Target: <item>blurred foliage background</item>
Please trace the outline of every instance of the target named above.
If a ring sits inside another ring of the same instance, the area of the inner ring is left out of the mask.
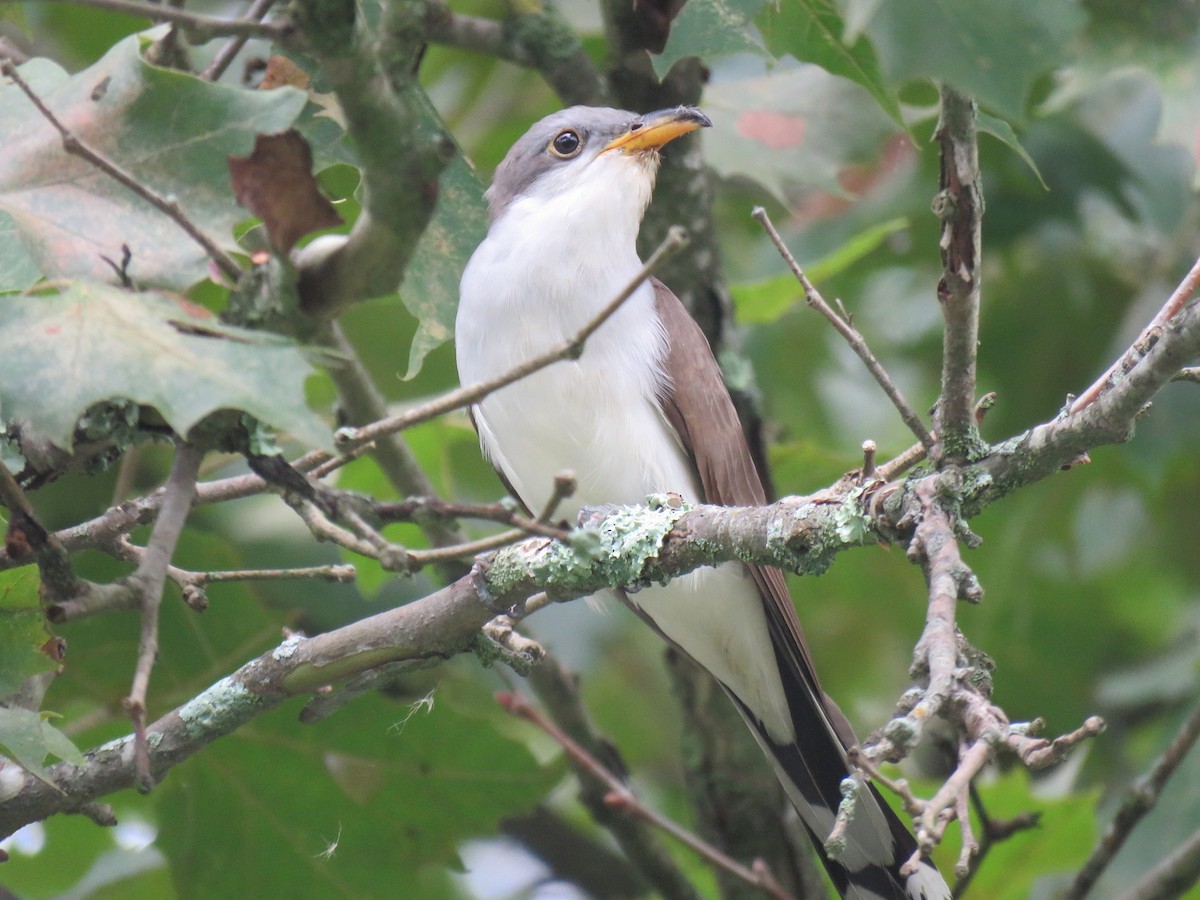
[[[718,126],[703,135],[703,154],[717,175],[716,229],[742,341],[722,357],[744,385],[747,360],[765,417],[777,494],[812,492],[858,464],[862,440],[877,440],[882,458],[905,449],[912,439],[845,344],[808,309],[749,211],[763,203],[827,296],[841,298],[875,351],[919,410],[936,400],[940,370],[938,225],[929,208],[938,181],[933,78],[944,78],[981,99],[985,214],[979,389],[1000,396],[982,429],[994,441],[1050,418],[1101,373],[1155,312],[1200,251],[1195,163],[1200,132],[1200,8],[1193,0],[836,1],[689,0],[655,69],[698,54],[710,73],[701,103]],[[508,897],[576,895],[497,830],[504,817],[545,800],[587,831],[560,761],[546,740],[505,718],[489,695],[515,677],[462,658],[413,678],[402,695],[365,697],[318,726],[299,726],[295,702],[222,740],[173,772],[152,795],[113,797],[124,828],[103,831],[80,817],[59,816],[10,840],[0,882],[19,897]],[[1097,450],[1090,461],[1008,498],[972,523],[985,542],[969,558],[988,594],[959,618],[967,637],[996,661],[996,700],[1016,719],[1046,718],[1049,733],[1068,731],[1093,712],[1108,719],[1109,731],[1045,778],[999,769],[979,787],[995,815],[1041,810],[1042,823],[992,851],[968,896],[1045,896],[1081,863],[1125,787],[1155,759],[1197,696],[1200,659],[1200,398],[1194,384],[1164,390],[1128,445]],[[862,732],[885,720],[900,690],[925,611],[922,575],[894,546],[845,553],[821,579],[793,579],[794,594],[826,685]],[[396,579],[359,558],[357,586],[289,582],[215,586],[202,616],[167,598],[151,711],[165,712],[279,640],[280,628],[327,629],[429,591],[430,578]],[[655,638],[623,610],[571,603],[535,616],[528,630],[583,676],[583,693],[599,726],[619,746],[644,796],[686,821],[678,758],[678,722]],[[473,168],[457,173],[466,202],[442,211],[451,230],[479,232],[479,194],[512,140],[561,103],[537,73],[479,53],[433,44],[421,65],[422,86]],[[69,662],[45,702],[84,749],[129,731],[120,707],[132,674],[139,622],[124,613],[63,625]],[[175,561],[191,569],[307,565],[338,558],[270,497],[196,510]],[[423,306],[410,281],[398,294],[355,306],[341,320],[389,402],[409,403],[455,385],[452,345],[439,343],[410,378],[410,352]],[[11,44],[80,73],[147,21],[69,3],[2,4],[0,29]],[[1200,824],[1200,755],[1192,754],[1096,892],[1114,897]],[[502,494],[461,414],[413,429],[405,437],[444,496],[491,500]],[[119,470],[61,478],[30,495],[47,527],[65,527],[101,513],[114,499]],[[354,150],[335,136],[320,145],[318,127],[304,131],[316,148],[323,188],[354,216]],[[815,60],[791,19],[817,12],[835,23],[856,53]],[[557,6],[598,66],[607,58],[599,7],[588,0],[563,0]],[[123,472],[122,497],[149,491],[165,477],[170,451],[146,444]],[[369,458],[344,471],[337,483],[388,498],[395,491]],[[876,91],[838,71],[868,48],[879,62]],[[96,552],[78,559],[80,574],[109,580],[128,568]],[[455,0],[454,11],[494,18],[515,14],[500,0]],[[328,413],[336,393],[319,374],[306,386],[312,408]],[[241,4],[195,2],[188,9],[237,16]],[[711,891],[711,875],[681,850],[680,863]],[[189,296],[219,306],[221,291],[199,282]],[[224,41],[191,50],[197,70]],[[420,545],[416,528],[394,527],[388,536]],[[235,461],[216,460],[205,476],[236,471]],[[251,41],[246,57],[267,56],[269,47]],[[223,79],[239,84],[238,64]]]

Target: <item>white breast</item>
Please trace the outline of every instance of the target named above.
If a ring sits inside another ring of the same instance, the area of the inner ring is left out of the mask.
[[[666,338],[655,310],[653,289],[647,282],[589,340],[580,359],[559,362],[488,396],[474,408],[484,454],[503,473],[526,506],[538,513],[552,494],[554,474],[570,468],[578,479],[578,491],[558,512],[571,521],[581,506],[643,503],[648,493],[674,491],[695,502],[700,496],[689,461],[655,399],[663,376]],[[524,210],[519,202],[496,223],[470,261],[462,279],[456,333],[459,374],[464,386],[495,377],[573,335],[615,296],[641,267],[632,239],[601,228],[583,256],[578,253],[579,237],[567,228],[550,228],[536,203]],[[789,741],[793,734],[758,592],[739,564],[701,570],[664,586],[638,592],[630,598],[675,642],[731,689],[760,717],[776,740]]]

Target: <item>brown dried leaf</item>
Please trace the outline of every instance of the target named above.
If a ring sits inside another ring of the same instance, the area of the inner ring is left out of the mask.
[[[312,152],[304,138],[294,129],[281,134],[257,136],[253,153],[248,157],[228,157],[232,186],[238,202],[263,221],[271,244],[280,253],[287,254],[302,236],[316,230],[341,224],[342,220],[328,199],[321,194],[312,172]]]
[[[266,67],[262,80],[258,86],[258,90],[269,90],[288,85],[304,90],[308,89],[310,82],[309,76],[297,65],[285,56],[273,55],[267,60]]]

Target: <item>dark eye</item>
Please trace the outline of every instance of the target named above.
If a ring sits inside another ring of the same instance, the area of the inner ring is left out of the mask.
[[[582,141],[577,132],[570,130],[564,130],[557,134],[551,142],[550,148],[553,153],[561,158],[569,158],[575,156],[580,150],[582,146]]]

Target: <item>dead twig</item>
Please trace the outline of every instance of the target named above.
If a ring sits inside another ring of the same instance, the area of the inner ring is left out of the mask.
[[[764,208],[755,207],[751,214],[761,224],[802,287],[807,304],[817,311],[829,321],[861,360],[897,410],[902,420],[927,450],[934,446],[935,439],[906,400],[890,376],[871,351],[865,340],[849,321],[836,313],[810,281],[783,241]]]
[[[170,476],[165,487],[164,501],[138,568],[128,580],[141,594],[142,615],[137,661],[130,693],[123,703],[133,722],[136,781],[139,791],[148,792],[153,786],[149,750],[145,729],[146,699],[149,681],[158,652],[158,618],[169,563],[190,510],[195,491],[197,474],[204,454],[200,448],[182,441],[177,446]]]
[[[763,869],[753,870],[742,865],[690,832],[640,802],[628,787],[563,731],[520,695],[513,693],[499,693],[496,698],[508,712],[532,723],[555,740],[572,761],[604,784],[609,790],[605,802],[647,822],[671,835],[710,863],[727,871],[778,900],[795,900]]]

